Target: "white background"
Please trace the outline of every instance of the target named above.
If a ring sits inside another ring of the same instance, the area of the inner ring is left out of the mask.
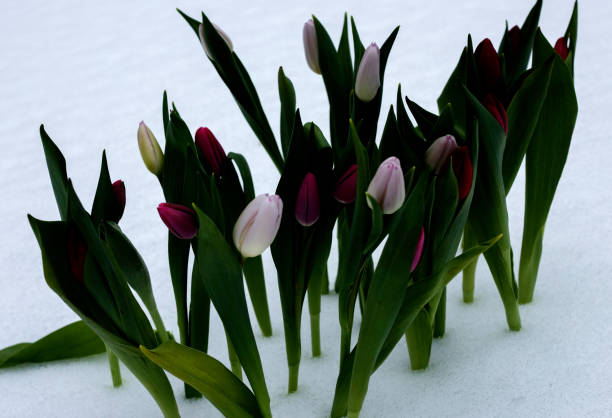
[[[191,29],[173,9],[178,6],[194,16],[202,9],[231,36],[235,49],[250,72],[273,128],[277,133],[279,110],[276,73],[280,64],[293,82],[304,121],[313,120],[328,132],[327,103],[321,78],[309,71],[303,56],[301,33],[303,22],[314,12],[337,42],[344,10],[355,16],[363,42],[382,42],[397,24],[402,25],[387,67],[382,114],[393,101],[399,81],[405,95],[434,111],[436,98],[455,65],[469,31],[477,42],[487,36],[498,45],[506,18],[510,26],[522,23],[534,1],[493,2],[484,0],[388,1],[238,2],[136,1],[4,1],[0,18],[0,327],[0,347],[35,339],[77,318],[43,282],[39,249],[26,221],[26,212],[47,220],[58,218],[38,133],[42,122],[68,160],[68,172],[85,204],[91,205],[103,149],[107,150],[112,178],[125,180],[128,205],[121,225],[140,250],[151,271],[156,296],[167,326],[177,330],[166,258],[166,230],[154,210],[163,197],[155,178],[145,170],[137,150],[136,129],[144,119],[162,142],[161,99],[165,88],[194,133],[198,126],[210,126],[226,149],[243,153],[249,158],[258,193],[273,192],[279,176],[240,114],[238,108],[204,54]],[[371,381],[362,416],[369,417],[442,416],[608,416],[612,415],[611,249],[610,103],[612,99],[610,31],[611,7],[607,1],[581,1],[575,79],[580,110],[570,154],[547,225],[542,262],[534,302],[521,308],[523,328],[518,334],[507,331],[503,309],[488,272],[480,263],[475,302],[471,307],[460,303],[460,280],[451,283],[448,300],[447,336],[434,343],[430,367],[425,372],[411,373],[405,344],[400,344]],[[0,416],[145,417],[160,415],[154,401],[125,367],[123,388],[112,389],[104,355],[81,360],[22,366],[0,371]],[[286,367],[280,308],[273,265],[268,253],[264,255],[275,336],[266,340],[256,331],[275,416],[326,416],[330,410],[337,369],[339,333],[335,295],[324,297],[322,311],[323,358],[311,359],[308,319],[304,317],[303,352],[299,392],[286,395]],[[573,5],[570,0],[546,0],[539,24],[552,43],[564,33]],[[524,180],[522,171],[509,198],[512,243],[518,253],[522,223]],[[183,416],[218,416],[207,400],[185,401],[180,381],[171,378]],[[214,317],[210,352],[226,364],[225,339],[218,319]]]

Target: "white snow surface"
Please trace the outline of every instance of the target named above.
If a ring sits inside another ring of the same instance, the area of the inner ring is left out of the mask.
[[[258,193],[273,192],[279,176],[190,30],[174,9],[178,7],[195,16],[203,7],[210,18],[226,31],[250,73],[273,128],[278,133],[277,69],[281,65],[294,84],[304,121],[313,120],[328,132],[328,105],[321,79],[306,67],[301,36],[303,22],[315,13],[337,43],[345,10],[355,16],[363,42],[377,41],[380,45],[396,25],[402,25],[386,71],[383,116],[394,99],[399,81],[404,93],[427,108],[436,109],[435,100],[456,63],[469,32],[477,43],[486,36],[499,43],[506,18],[510,26],[522,23],[534,1],[438,0],[424,3],[413,1],[220,1],[67,1],[4,1],[0,18],[0,195],[4,199],[0,209],[0,347],[35,339],[78,318],[44,283],[39,249],[26,219],[26,212],[50,221],[58,217],[37,128],[42,122],[67,158],[69,175],[86,206],[92,203],[102,150],[107,150],[112,178],[126,181],[128,204],[121,224],[149,265],[158,304],[166,323],[176,333],[176,318],[166,256],[166,230],[155,210],[163,198],[157,182],[141,162],[136,140],[137,124],[144,119],[162,142],[161,97],[165,88],[193,132],[200,126],[210,126],[227,150],[241,152],[249,158]],[[430,367],[424,372],[411,372],[406,347],[402,342],[372,378],[362,417],[486,416],[491,417],[541,417],[612,416],[612,285],[610,252],[612,177],[609,104],[612,100],[610,26],[612,7],[608,1],[583,0],[580,5],[575,81],[580,110],[568,161],[548,220],[535,302],[521,308],[523,330],[508,332],[502,305],[484,262],[479,263],[475,303],[463,305],[459,278],[449,286],[446,337],[434,342]],[[153,399],[127,369],[123,367],[124,387],[113,389],[104,354],[80,360],[21,366],[0,371],[0,417],[153,417],[161,415]],[[271,396],[272,410],[276,417],[321,417],[329,415],[338,366],[339,336],[336,295],[324,296],[322,306],[322,358],[312,359],[307,313],[303,321],[303,355],[298,393],[286,395],[287,374],[281,312],[274,267],[268,251],[264,257],[274,336],[267,339],[254,327]],[[571,0],[545,0],[540,25],[552,43],[565,31],[573,5]],[[523,214],[524,175],[522,170],[508,199],[512,242],[519,253]],[[208,400],[185,401],[180,380],[170,377],[182,416],[220,416]],[[228,365],[223,329],[217,316],[213,316],[210,353]],[[334,271],[338,260],[332,255],[329,268]]]

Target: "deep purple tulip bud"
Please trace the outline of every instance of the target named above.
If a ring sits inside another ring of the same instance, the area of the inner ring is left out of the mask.
[[[333,196],[339,203],[349,204],[355,201],[356,197],[357,173],[357,164],[352,164],[348,169],[338,180],[335,186],[335,190]]]
[[[569,53],[569,49],[567,45],[567,39],[564,37],[562,37],[557,40],[555,44],[554,49],[557,53],[564,61],[566,60]]]
[[[474,55],[480,78],[487,93],[495,91],[496,88],[501,80],[501,67],[498,55],[489,38],[485,38],[477,47],[474,53]]]
[[[255,257],[259,255],[272,243],[279,229],[282,215],[283,204],[281,198],[277,195],[262,194],[258,196],[247,205],[239,217],[233,229],[233,239],[236,247],[243,257]]]
[[[313,174],[309,172],[305,176],[298,192],[295,208],[295,219],[303,226],[308,227],[314,224],[319,219],[320,213],[320,200],[316,178]]]
[[[87,252],[87,245],[77,228],[74,225],[70,225],[68,232],[67,248],[70,270],[74,278],[79,282],[84,283],[84,265]]]
[[[397,157],[390,157],[381,163],[376,172],[368,187],[367,192],[370,195],[380,204],[383,214],[391,214],[397,211],[403,204],[405,197],[405,188],[404,177],[400,162]],[[368,206],[372,207],[370,201],[367,200]]]
[[[206,127],[201,127],[196,131],[195,138],[195,143],[197,148],[204,157],[205,161],[202,162],[209,167],[205,167],[213,172],[216,176],[220,176],[227,159],[226,154],[221,145],[212,132]]]
[[[307,63],[311,70],[317,74],[321,74],[319,63],[318,50],[318,43],[317,38],[316,31],[313,19],[309,19],[304,25],[303,30],[303,36],[304,50]]]
[[[437,138],[425,152],[425,163],[433,170],[436,175],[438,175],[442,169],[446,166],[452,153],[458,148],[455,138],[451,135],[444,135],[443,137]]]
[[[122,180],[118,180],[112,183],[112,188],[116,198],[117,206],[116,215],[113,221],[118,222],[123,215],[126,203],[126,191],[124,182]]]
[[[137,134],[139,148],[143,161],[150,172],[156,175],[160,174],[163,164],[163,153],[154,135],[144,122],[140,122]]]
[[[380,52],[376,43],[372,43],[365,51],[361,60],[358,70],[355,83],[355,95],[363,102],[369,102],[374,99],[380,86]]]
[[[174,235],[180,239],[188,240],[196,236],[198,230],[198,226],[195,211],[188,207],[182,205],[169,203],[161,203],[158,207],[158,212],[163,222]]]
[[[521,37],[521,31],[519,27],[515,25],[508,31],[507,36],[507,40],[509,48],[509,52],[512,57],[517,56],[520,45]]]
[[[422,256],[423,251],[424,247],[424,238],[425,240],[424,228],[422,227],[421,229],[419,238],[416,249],[414,254],[412,263],[411,268],[411,274],[415,270],[419,263]]]
[[[488,94],[482,102],[483,105],[491,114],[498,122],[503,129],[506,134],[508,133],[508,120],[506,111],[501,101],[491,94]]]
[[[209,59],[213,59],[211,55],[205,39],[204,34],[203,26],[204,25],[200,24],[198,30],[199,38],[202,46]],[[233,51],[233,45],[231,40],[227,34],[218,26],[214,23],[213,26],[217,31],[217,32],[225,41],[230,51]]]
[[[471,189],[473,177],[473,168],[468,148],[465,145],[456,149],[452,156],[452,166],[458,185],[459,200],[465,199],[469,193]]]

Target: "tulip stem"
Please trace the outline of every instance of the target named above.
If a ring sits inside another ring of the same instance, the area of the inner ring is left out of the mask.
[[[157,307],[154,303],[149,310],[153,321],[157,331],[157,333],[162,343],[169,341],[169,336]]]
[[[463,301],[468,304],[473,302],[474,298],[475,282],[475,276],[478,258],[477,258],[465,268],[463,272],[462,284],[463,296]],[[463,243],[462,244],[464,252],[470,249],[474,243],[471,240],[471,238],[466,227],[466,231],[464,231]]]
[[[321,355],[320,332],[320,314],[310,314],[311,336],[311,341],[312,357],[318,357]]]
[[[231,341],[228,335],[226,334],[227,343],[228,347],[228,354],[231,366],[232,371],[238,378],[242,380],[242,369],[239,358]]]
[[[110,348],[106,344],[106,350],[107,352],[113,387],[119,387],[122,385],[122,381],[119,362],[117,356],[112,352]]]
[[[296,392],[298,387],[299,369],[299,363],[291,365],[289,365],[289,374],[288,389],[288,393],[292,393]]]

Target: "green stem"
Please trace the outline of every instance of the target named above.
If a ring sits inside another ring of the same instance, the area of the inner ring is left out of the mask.
[[[433,338],[441,338],[445,335],[446,312],[446,286],[440,296],[439,301],[435,310],[434,322],[433,327]]]
[[[107,355],[108,355],[109,366],[111,374],[112,379],[113,387],[119,387],[122,385],[122,381],[119,362],[117,356],[112,352],[108,346],[106,346]]]
[[[465,268],[463,272],[462,291],[463,289],[463,299],[464,303],[472,303],[474,299],[475,281],[475,276],[478,258],[477,258]],[[463,239],[463,248],[464,252],[470,249],[474,244],[471,239],[471,237],[466,228]]]
[[[538,271],[542,252],[542,248],[544,228],[542,228],[533,239],[528,239],[525,235],[522,244],[519,271],[519,304],[526,304],[531,302],[533,298]]]
[[[348,411],[347,418],[358,418],[360,413],[360,411]]]
[[[288,368],[289,368],[288,391],[288,393],[292,393],[296,392],[298,387],[299,371],[299,363],[295,364],[289,364]]]
[[[228,347],[228,354],[231,366],[232,372],[242,381],[242,369],[239,358],[231,341],[228,335],[226,334],[227,343]]]
[[[433,337],[429,313],[424,309],[421,310],[415,319],[406,331],[405,336],[409,354],[411,369],[414,370],[421,370],[427,368],[430,359],[431,349]]]
[[[315,269],[309,280],[308,289],[308,303],[310,316],[311,340],[312,353],[313,357],[317,357],[321,355],[320,336],[320,326],[319,322],[321,303],[321,289],[324,273]]]
[[[154,303],[149,310],[155,326],[162,343],[169,341],[169,336],[157,307]]]
[[[327,267],[326,265],[322,283],[321,295],[325,295],[329,294],[329,276]]]
[[[312,357],[318,357],[321,355],[320,332],[320,314],[310,314],[311,336],[311,341]]]

